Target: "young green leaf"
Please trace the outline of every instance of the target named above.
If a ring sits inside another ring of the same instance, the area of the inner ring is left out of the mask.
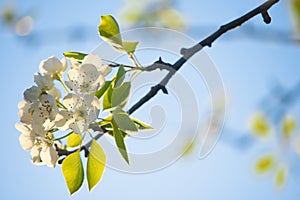
[[[67,146],[72,148],[73,147],[79,146],[81,144],[82,140],[82,136],[79,134],[73,133],[69,135],[68,138],[67,142]]]
[[[82,162],[80,156],[80,152],[78,151],[76,151],[65,158],[62,164],[62,170],[68,189],[71,195],[75,192],[79,190],[82,185],[84,177]]]
[[[135,41],[123,41],[123,47],[125,51],[129,54],[130,53],[134,53],[137,46],[139,42]]]
[[[120,33],[119,26],[116,20],[110,15],[104,15],[106,16],[101,16],[101,20],[100,24],[98,28],[99,35],[113,46],[118,49],[123,49],[122,44],[122,39]]]
[[[106,109],[108,109],[112,107],[111,104],[111,99],[113,88],[112,90],[112,85],[110,85],[104,94],[103,99],[103,107],[104,111]]]
[[[90,152],[88,157],[87,166],[87,175],[88,187],[90,191],[100,180],[103,174],[105,168],[106,160],[106,156],[104,151],[101,146],[97,143],[97,141],[93,139],[92,142]]]
[[[128,101],[130,92],[131,84],[130,82],[124,82],[120,87],[114,88],[112,93],[111,100],[111,107],[119,106],[123,107],[127,102]]]
[[[114,80],[114,87],[117,87],[121,86],[125,78],[125,74],[126,72],[123,66],[120,66],[118,70],[117,74]]]
[[[292,0],[291,3],[293,5],[291,5],[294,16],[295,26],[296,26],[295,28],[298,34],[299,32],[300,34],[300,1],[298,0]]]
[[[138,131],[137,127],[134,122],[130,119],[129,115],[119,107],[117,107],[113,112],[113,120],[117,126],[121,130],[126,132],[127,131],[131,131],[135,132]]]
[[[129,165],[129,159],[125,143],[124,144],[124,139],[121,131],[119,130],[118,125],[114,120],[112,120],[113,132],[113,133],[117,147],[118,147],[118,149],[122,156]]]
[[[70,58],[74,58],[78,60],[83,60],[88,54],[76,52],[65,52],[62,54],[66,57]]]
[[[101,89],[96,92],[95,95],[99,100],[105,92],[109,87],[111,85],[112,81],[106,81],[104,85],[103,85]]]
[[[106,16],[101,16],[101,20],[100,24],[98,28],[99,35],[106,41],[110,44],[115,48],[120,51],[125,52],[129,54],[134,52],[138,44],[138,42],[134,41],[122,41],[122,38],[120,32],[119,26],[115,18],[110,15],[104,15]]]
[[[131,119],[138,127],[138,129],[143,130],[147,130],[152,129],[154,128],[149,125],[135,118],[130,117],[132,118]]]

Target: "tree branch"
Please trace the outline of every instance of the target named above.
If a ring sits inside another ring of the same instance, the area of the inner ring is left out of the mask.
[[[160,83],[153,87],[152,87],[150,91],[134,105],[128,110],[128,114],[132,114],[134,112],[157,94],[161,90],[167,94],[166,86],[169,81],[172,77],[183,65],[189,59],[195,54],[200,51],[206,46],[211,47],[212,43],[222,35],[228,31],[240,26],[247,21],[257,15],[262,14],[264,22],[268,24],[272,21],[267,11],[275,4],[281,0],[268,0],[268,1],[249,12],[242,16],[224,25],[220,26],[220,28],[215,32],[194,46],[187,49],[182,47],[181,51],[182,57],[173,64],[172,67],[174,70],[169,71],[169,72],[163,79]]]
[[[133,113],[151,99],[152,99],[161,89],[163,93],[168,94],[166,87],[169,81],[172,77],[186,62],[189,59],[195,54],[200,51],[206,46],[211,47],[213,42],[226,32],[240,26],[244,23],[252,18],[257,15],[261,14],[265,23],[269,24],[271,21],[271,17],[269,16],[268,11],[272,6],[281,0],[269,0],[264,3],[251,11],[240,17],[226,24],[221,26],[218,30],[203,40],[192,47],[187,49],[182,47],[181,51],[182,57],[177,60],[174,64],[164,63],[161,58],[155,62],[151,65],[145,68],[145,71],[152,71],[156,69],[166,69],[170,72],[161,80],[161,82],[151,88],[151,90],[135,104],[127,111],[128,115]],[[96,140],[103,136],[107,131],[99,127],[98,129],[94,127],[92,130],[101,132],[94,137]],[[73,151],[61,150],[57,148],[59,156],[68,155],[76,151],[76,150]],[[82,146],[80,150],[84,150],[86,154],[88,154],[88,150],[90,146],[92,141],[91,141],[86,144]],[[112,67],[117,64],[111,64],[111,68]]]

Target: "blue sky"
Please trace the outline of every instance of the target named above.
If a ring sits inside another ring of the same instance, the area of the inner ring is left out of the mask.
[[[2,154],[0,199],[89,199],[93,200],[102,199],[200,199],[299,199],[299,176],[292,177],[283,190],[277,191],[272,185],[272,176],[257,177],[252,169],[255,158],[259,155],[263,148],[263,144],[254,144],[250,149],[242,150],[228,142],[220,140],[211,154],[203,160],[198,160],[196,153],[187,158],[183,158],[166,168],[153,173],[138,175],[123,173],[107,168],[101,181],[93,191],[88,193],[86,183],[79,192],[70,197],[63,179],[60,165],[53,169],[35,166],[30,163],[30,155],[20,147],[18,139],[19,133],[13,126],[18,120],[18,102],[22,100],[22,92],[33,84],[33,75],[38,69],[39,61],[53,55],[60,57],[64,51],[82,51],[89,52],[96,48],[101,41],[97,33],[97,26],[101,15],[110,14],[117,16],[125,1],[89,1],[85,3],[81,1],[13,1],[20,13],[31,12],[36,19],[34,33],[38,39],[33,45],[29,45],[24,39],[16,37],[11,31],[2,26],[0,30],[2,74],[0,87],[1,95]],[[279,30],[288,33],[292,32],[286,1],[282,1],[269,11],[273,20],[270,25],[263,24],[261,17],[257,16],[246,26],[229,33],[215,42],[212,47],[205,51],[221,74],[229,99],[225,129],[222,138],[232,134],[229,130],[234,130],[242,135],[248,131],[247,122],[250,115],[255,112],[259,103],[268,93],[274,81],[278,81],[284,88],[290,88],[299,81],[299,65],[297,61],[300,51],[299,45],[279,42],[277,38],[272,39],[272,30]],[[234,0],[222,1],[178,1],[177,8],[184,16],[191,28],[185,33],[197,41],[216,29],[220,25],[239,16],[264,1],[253,0],[241,1]],[[80,28],[86,29],[85,36],[82,40],[74,41],[70,40],[70,35]],[[242,35],[253,26],[261,32],[265,36],[261,39],[251,38],[252,34]],[[160,94],[152,105],[158,102],[168,104],[167,98]],[[0,8],[13,2],[0,0]],[[299,118],[299,107],[290,111]],[[207,27],[207,30],[197,31],[199,27]],[[181,71],[188,76],[189,72],[185,68]],[[141,109],[136,116],[144,115]]]

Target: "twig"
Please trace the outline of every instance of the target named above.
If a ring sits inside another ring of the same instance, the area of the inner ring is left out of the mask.
[[[169,73],[161,80],[161,82],[151,88],[151,90],[127,111],[128,114],[132,114],[134,112],[156,95],[161,89],[163,93],[168,94],[166,87],[169,81],[172,77],[185,63],[189,59],[195,54],[200,51],[206,46],[211,47],[212,43],[222,35],[228,31],[233,29],[241,25],[255,16],[261,14],[265,23],[269,24],[271,22],[271,18],[268,13],[268,11],[272,6],[281,0],[269,0],[264,3],[251,11],[240,17],[224,25],[220,26],[220,28],[215,32],[194,46],[187,49],[182,47],[181,51],[182,57],[177,60],[173,65],[163,62],[161,58],[148,67],[148,70],[151,71],[157,69],[168,69]],[[100,133],[96,135],[94,139],[98,139],[104,135],[107,131],[99,127],[101,129]],[[85,145],[81,147],[81,151],[90,148],[92,140]],[[61,150],[59,155],[68,155],[76,150],[70,152],[65,150]],[[93,131],[99,131],[98,129]]]
[[[268,14],[268,10],[275,4],[280,0],[268,0],[268,1],[256,8],[242,16],[226,24],[221,26],[218,30],[200,42],[194,46],[188,49],[182,48],[181,51],[182,57],[176,62],[172,66],[174,70],[169,71],[169,72],[163,79],[160,83],[153,87],[152,87],[150,91],[134,105],[128,110],[128,114],[132,114],[134,112],[157,94],[161,89],[166,95],[167,93],[166,85],[175,73],[177,71],[182,67],[185,62],[204,47],[206,46],[210,47],[215,40],[228,31],[240,26],[244,23],[258,14],[262,14],[265,23],[270,23],[271,19]]]

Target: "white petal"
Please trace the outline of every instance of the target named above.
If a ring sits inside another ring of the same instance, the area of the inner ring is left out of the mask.
[[[42,148],[40,146],[36,145],[31,149],[31,157],[33,164],[40,165],[44,164],[43,163],[40,157],[40,155]]]
[[[68,130],[71,123],[74,122],[73,113],[69,111],[63,110],[59,112],[56,117],[55,122],[58,129],[66,131],[67,130]]]
[[[101,106],[99,99],[94,96],[93,100],[91,104],[91,106],[96,107],[98,109],[100,109],[100,104]]]
[[[44,130],[48,130],[52,129],[55,125],[55,121],[53,120],[47,119],[44,123],[43,125],[44,129]]]
[[[91,108],[93,109],[90,109],[90,111],[87,117],[87,121],[89,124],[93,122],[98,119],[99,114],[99,110],[95,108]]]
[[[83,64],[80,69],[80,73],[82,80],[86,80],[86,82],[94,83],[94,82],[98,80],[99,74],[98,70],[97,69],[94,65],[90,64]]]
[[[71,69],[75,69],[79,70],[79,69],[81,65],[78,61],[79,60],[77,60],[73,58],[68,59],[70,60]]]
[[[74,122],[70,124],[70,127],[75,133],[80,134],[81,134],[87,131],[88,129],[88,124],[86,124],[85,120],[81,120]]]
[[[24,150],[29,150],[34,146],[35,140],[34,136],[32,134],[28,134],[24,133],[19,136],[19,141],[21,145]]]
[[[77,95],[70,93],[64,97],[63,102],[63,103],[68,110],[72,110],[76,109],[76,106],[77,108],[80,101],[80,99]]]
[[[82,64],[91,64],[95,66],[99,72],[103,74],[105,76],[111,72],[112,68],[107,65],[103,65],[102,62],[101,58],[98,56],[94,54],[90,54],[86,56],[83,61]]]
[[[66,71],[68,65],[66,57],[63,57],[61,60],[61,62],[63,67],[61,71],[62,72]]]
[[[97,69],[102,65],[102,61],[100,57],[94,54],[90,54],[86,56],[85,55],[84,61],[83,59],[82,64],[91,64],[97,67]]]
[[[51,76],[56,73],[58,73],[62,71],[64,67],[62,63],[56,57],[52,56],[46,59],[41,62],[39,67],[41,72],[44,74],[50,75]]]
[[[49,90],[54,86],[52,78],[48,75],[44,75],[44,76],[39,73],[35,73],[34,76],[34,80],[38,86],[42,91]]]
[[[31,109],[31,104],[25,101],[20,101],[18,105],[19,111],[18,115],[19,115],[21,123],[22,122],[28,124],[30,124],[32,120],[32,116],[30,111]]]
[[[69,70],[68,75],[69,81],[66,81],[66,84],[70,89],[80,93],[85,92],[93,92],[97,90],[100,86],[100,81],[105,82],[103,80],[99,78],[100,74],[95,66],[91,64],[84,64],[78,69],[80,70],[75,69]]]
[[[24,99],[27,101],[32,102],[37,101],[37,100],[39,97],[41,93],[42,92],[40,88],[36,86],[32,86],[31,88],[25,90],[24,95]]]
[[[15,124],[15,128],[19,131],[23,133],[30,133],[31,129],[30,130],[29,126],[23,124],[17,123]]]
[[[58,155],[56,151],[53,147],[46,146],[45,145],[42,149],[40,156],[42,161],[45,162],[48,167],[55,167],[56,163],[58,159]]]
[[[112,70],[112,68],[110,66],[106,65],[102,65],[100,69],[99,70],[104,76],[108,75]]]
[[[41,137],[44,137],[45,135],[45,129],[43,125],[44,122],[41,122],[37,120],[33,120],[32,125],[32,131],[37,135]]]
[[[56,99],[60,99],[61,95],[60,91],[58,88],[54,87],[51,87],[53,88],[49,90],[48,93],[49,94],[56,98]]]

